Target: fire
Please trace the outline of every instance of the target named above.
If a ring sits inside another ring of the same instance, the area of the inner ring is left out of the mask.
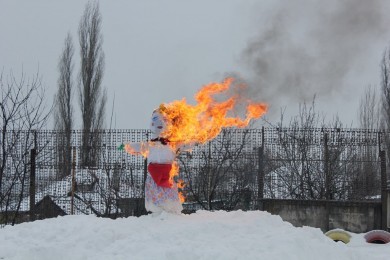
[[[179,173],[179,166],[177,162],[176,161],[172,163],[172,168],[169,174],[170,176],[170,180],[169,180],[172,185],[174,181],[174,177],[178,175]],[[185,184],[183,180],[179,179],[178,181],[177,179],[177,186],[179,190],[179,194],[178,192],[179,198],[181,203],[185,202],[185,197],[183,193],[183,189],[185,186]]]
[[[185,180],[180,179],[177,181],[177,185],[179,192],[179,198],[181,203],[185,202],[186,198],[184,194],[184,191],[183,190],[186,185],[184,181]]]
[[[267,110],[267,105],[263,103],[258,103],[246,100],[246,117],[242,119],[238,117],[229,117],[229,113],[239,104],[240,96],[236,95],[231,96],[227,100],[219,102],[213,96],[219,94],[226,92],[230,87],[234,79],[232,78],[226,78],[222,83],[211,83],[203,87],[200,91],[196,93],[195,98],[197,104],[193,105],[187,104],[185,99],[174,101],[170,103],[160,105],[160,111],[167,119],[167,127],[163,134],[165,138],[168,138],[171,142],[194,143],[204,143],[214,138],[226,127],[238,127],[242,128],[247,126],[251,120],[261,117]]]
[[[173,150],[177,143],[204,143],[215,138],[221,132],[224,127],[238,127],[242,128],[247,126],[251,120],[261,117],[267,110],[267,105],[263,103],[258,103],[247,100],[245,105],[246,111],[246,117],[242,119],[238,117],[229,117],[229,113],[233,112],[234,109],[241,99],[240,95],[234,95],[219,103],[214,97],[215,95],[225,93],[230,87],[234,79],[228,78],[220,83],[211,83],[205,86],[195,94],[195,99],[198,104],[192,105],[188,104],[184,98],[167,104],[161,104],[159,110],[162,115],[167,119],[167,125],[162,135],[169,140]],[[185,197],[183,193],[184,182],[180,179],[177,184],[179,189],[179,197],[181,202],[185,202]],[[175,176],[179,174],[179,168],[176,162],[175,162],[170,173],[170,180],[172,184]]]
[[[179,167],[177,162],[175,160],[172,164],[172,167],[169,173],[170,179],[171,180],[169,180],[171,184],[173,183],[174,179],[174,177],[178,175],[179,173]]]
[[[149,152],[149,151],[145,144],[143,143],[141,143],[140,146],[140,152],[139,152],[142,156],[146,158],[148,156]],[[125,151],[128,153],[136,155],[138,153],[130,144],[126,144],[124,147]]]
[[[225,100],[219,102],[214,97],[215,95],[228,92],[234,79],[232,78],[226,78],[222,83],[211,83],[205,86],[195,94],[196,105],[187,104],[185,99],[174,101],[170,103],[160,105],[159,112],[165,117],[166,125],[165,129],[160,136],[169,140],[169,145],[172,150],[176,151],[177,145],[182,144],[204,143],[213,139],[226,127],[237,127],[242,128],[247,126],[252,119],[256,119],[262,116],[267,110],[267,105],[263,103],[257,103],[250,100],[245,101],[246,116],[243,119],[239,117],[231,117],[228,113],[232,114],[237,105],[242,105],[242,98],[238,95],[233,95]],[[179,167],[177,162],[173,162],[169,180],[170,184],[175,183],[175,178],[179,173]],[[154,145],[150,142],[147,144],[141,143],[137,150],[146,158],[149,152],[148,145]],[[179,197],[181,202],[185,202],[185,197],[183,193],[183,189],[185,185],[183,180],[176,180],[179,191]],[[125,145],[125,149],[128,153],[135,154],[138,152],[129,145]]]

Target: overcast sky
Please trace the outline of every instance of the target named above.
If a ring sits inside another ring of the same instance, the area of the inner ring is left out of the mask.
[[[103,82],[108,94],[106,121],[109,127],[111,111],[114,115],[112,128],[147,128],[152,110],[160,104],[186,97],[190,103],[196,91],[211,81],[221,81],[226,75],[236,75],[248,82],[247,96],[270,105],[269,120],[276,123],[281,106],[292,113],[297,110],[299,102],[308,101],[317,93],[318,110],[326,111],[329,118],[337,113],[347,125],[356,120],[359,100],[366,85],[379,86],[380,70],[379,66],[383,51],[390,43],[390,24],[386,14],[390,13],[390,0],[341,0],[320,1],[222,0],[206,1],[164,0],[137,1],[129,0],[100,1],[100,9],[102,16],[103,49],[105,54],[106,67]],[[0,67],[6,75],[11,70],[18,76],[22,70],[30,77],[39,69],[46,91],[47,103],[51,102],[56,91],[58,74],[57,64],[66,34],[71,32],[76,47],[75,56],[75,77],[78,72],[79,57],[77,32],[79,21],[87,1],[81,0],[56,1],[51,0],[0,0]],[[75,113],[79,117],[79,107],[75,96]],[[77,128],[81,125],[77,119]]]

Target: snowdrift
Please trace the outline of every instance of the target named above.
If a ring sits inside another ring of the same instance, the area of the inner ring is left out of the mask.
[[[276,216],[260,211],[244,212],[240,211],[230,212],[219,211],[213,212],[200,211],[190,215],[172,215],[167,213],[155,214],[138,217],[130,217],[115,220],[84,215],[76,216],[67,216],[10,226],[0,229],[0,259],[37,259],[41,260],[64,259],[202,259],[342,259],[388,259],[390,252],[389,244],[380,245],[366,243],[364,234],[351,234],[351,239],[349,243],[335,242],[324,234],[320,229],[305,227],[298,228]]]

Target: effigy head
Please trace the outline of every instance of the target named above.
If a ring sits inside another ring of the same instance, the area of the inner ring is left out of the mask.
[[[166,128],[167,124],[167,120],[162,113],[163,105],[161,105],[161,106],[153,111],[150,125],[151,135],[152,133],[151,139],[161,137],[163,138],[162,134]]]

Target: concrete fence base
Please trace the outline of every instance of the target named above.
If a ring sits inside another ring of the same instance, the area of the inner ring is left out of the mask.
[[[356,233],[363,233],[377,229],[382,229],[382,205],[381,201],[363,202],[326,201],[312,200],[289,200],[267,199],[262,199],[262,209],[276,215],[279,215],[284,220],[289,222],[295,226],[308,226],[320,228],[324,232],[334,229],[341,229]],[[386,223],[390,223],[389,216]]]

